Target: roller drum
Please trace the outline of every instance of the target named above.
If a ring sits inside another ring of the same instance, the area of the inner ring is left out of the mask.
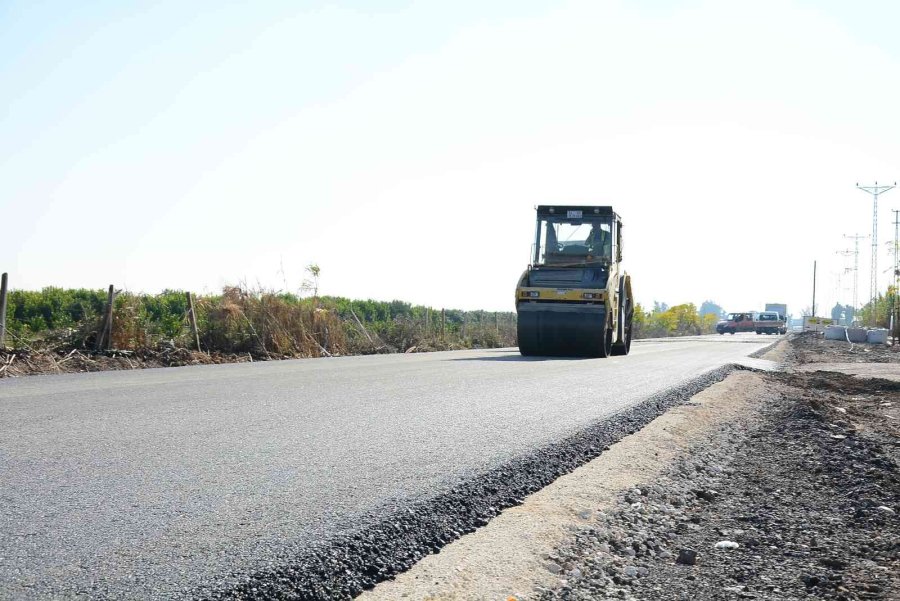
[[[522,303],[518,308],[518,323],[517,328],[519,348],[521,353],[528,356],[578,356],[597,357],[604,356],[603,349],[604,337],[608,335],[606,308],[601,305],[551,303]]]

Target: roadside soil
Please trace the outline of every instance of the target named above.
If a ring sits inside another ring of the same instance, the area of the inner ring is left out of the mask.
[[[656,480],[648,481],[619,497],[616,509],[599,515],[591,533],[573,537],[556,552],[564,572],[556,586],[541,593],[541,600],[613,598],[636,599],[808,599],[900,599],[900,419],[900,382],[864,377],[866,369],[856,369],[856,375],[818,370],[817,366],[898,362],[899,355],[893,348],[832,342],[809,334],[794,337],[779,349],[794,370],[763,376],[772,395],[761,398],[758,407],[738,420],[742,427],[699,440]]]
[[[0,378],[35,375],[141,369],[201,365],[296,359],[305,357],[278,354],[203,352],[173,346],[161,345],[156,348],[144,348],[136,350],[114,350],[95,352],[84,349],[61,348],[57,349],[34,349],[0,350]],[[447,350],[462,350],[462,347],[435,348],[425,345],[411,347],[405,353],[414,353]]]
[[[124,370],[192,365],[249,362],[256,360],[249,354],[206,353],[173,347],[161,347],[157,349],[144,349],[137,351],[108,351],[96,353],[85,350],[69,349],[52,351],[48,350],[0,350],[0,378],[32,375]]]
[[[789,353],[793,361],[800,365],[812,363],[900,363],[900,345],[895,346],[860,344],[850,344],[845,341],[838,341],[826,340],[821,336],[805,333],[792,337]]]
[[[741,429],[700,441],[657,480],[646,482],[620,497],[617,509],[599,515],[591,532],[574,537],[558,550],[559,561],[565,570],[557,586],[539,596],[545,600],[612,598],[634,599],[900,599],[900,484],[897,409],[900,405],[900,383],[821,372],[807,374],[774,374],[764,376],[778,397],[763,404]]]
[[[875,357],[881,363],[896,361],[893,349],[828,344],[810,335],[800,335],[782,342],[764,357],[788,364],[786,372],[766,373],[739,370],[605,451],[601,456],[502,513],[483,528],[447,546],[398,577],[362,595],[361,599],[540,599],[544,601],[603,599],[900,599],[900,382],[827,371],[799,371],[809,363],[861,363],[861,357]]]

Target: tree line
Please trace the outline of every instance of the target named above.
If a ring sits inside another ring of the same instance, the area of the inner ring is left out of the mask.
[[[697,335],[710,334],[715,333],[715,325],[724,315],[723,308],[712,301],[704,301],[699,310],[694,303],[686,303],[669,307],[666,303],[654,302],[653,310],[647,310],[639,303],[635,305],[634,328],[634,338],[652,338]]]

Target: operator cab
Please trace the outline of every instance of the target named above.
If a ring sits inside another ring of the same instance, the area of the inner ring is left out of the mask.
[[[615,255],[617,261],[621,260],[620,220],[610,207],[548,207],[540,206],[537,213],[537,224],[532,265],[539,266],[578,267],[608,265]]]
[[[621,260],[621,221],[611,207],[571,206],[538,206],[537,211],[537,224],[533,251],[526,285],[538,287],[602,289],[606,287],[610,272],[610,265]]]

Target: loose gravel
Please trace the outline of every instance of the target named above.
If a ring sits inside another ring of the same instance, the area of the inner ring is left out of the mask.
[[[599,513],[593,524],[584,527],[563,546],[545,557],[547,569],[558,576],[557,587],[537,590],[537,596],[545,600],[628,599],[900,599],[900,491],[900,448],[895,411],[900,401],[900,384],[882,380],[863,380],[836,373],[818,372],[810,374],[766,375],[777,396],[758,411],[721,428],[714,437],[701,441],[660,478],[622,494],[615,509]]]

